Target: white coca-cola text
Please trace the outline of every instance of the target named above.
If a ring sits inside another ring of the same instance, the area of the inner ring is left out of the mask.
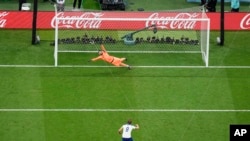
[[[96,29],[100,28],[101,24],[102,21],[98,19],[104,14],[100,13],[88,12],[81,14],[83,15],[77,16],[66,16],[65,17],[64,12],[60,12],[52,19],[51,24],[51,25],[54,29],[56,25],[56,17],[61,18],[67,18],[63,20],[58,20],[58,27],[69,28],[86,29],[86,28],[91,29]],[[73,19],[75,18],[80,18],[78,19]],[[92,18],[90,19],[85,19],[87,18]]]
[[[0,12],[0,28],[4,28],[6,26],[7,22],[7,19],[6,21],[5,16],[6,16],[10,13],[6,12]]]
[[[173,17],[164,17],[159,16],[159,13],[155,13],[151,14],[146,22],[146,27],[154,24],[159,28],[165,29],[163,28],[172,29],[194,29],[196,25],[197,21],[193,20],[175,20],[178,19],[194,19],[198,17],[200,15],[196,13],[179,13]]]
[[[247,15],[243,17],[240,23],[241,30],[242,29],[250,29],[250,14],[247,14]]]

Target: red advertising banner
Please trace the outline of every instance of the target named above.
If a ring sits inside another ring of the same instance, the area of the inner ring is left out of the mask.
[[[203,13],[180,13],[158,12],[58,12],[56,16],[54,12],[38,12],[37,19],[37,29],[53,29],[55,26],[55,17],[64,18],[85,18],[84,20],[60,20],[58,25],[62,28],[83,29],[137,29],[142,27],[146,27],[150,25],[155,24],[160,28],[165,28],[174,30],[183,29],[195,29],[200,25],[196,22],[189,19],[201,18]],[[13,11],[0,11],[0,29],[32,29],[33,12]],[[229,12],[225,14],[224,26],[225,30],[250,30],[250,13],[231,13]],[[210,30],[220,30],[220,13],[207,13],[207,15],[210,20]],[[140,18],[147,19],[143,21],[132,21],[128,20],[118,21],[112,21],[101,20],[107,18],[117,18],[121,19]],[[170,19],[188,19],[185,21],[179,21],[167,20]],[[94,18],[97,20],[87,20],[86,18]],[[117,24],[113,23],[117,22]],[[164,21],[161,20],[164,19]]]

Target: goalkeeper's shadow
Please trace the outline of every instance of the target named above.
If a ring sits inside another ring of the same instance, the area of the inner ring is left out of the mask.
[[[116,68],[118,67],[108,67],[104,69],[98,69],[98,71],[92,71],[92,72],[88,74],[86,72],[86,75],[94,77],[121,77],[128,73],[130,70],[127,69],[129,68],[122,67]],[[99,71],[100,70],[102,71]]]

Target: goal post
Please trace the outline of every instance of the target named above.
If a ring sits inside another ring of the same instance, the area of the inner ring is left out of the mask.
[[[206,22],[201,22],[201,29],[200,33],[201,37],[201,48],[202,58],[205,63],[206,67],[208,67],[209,63],[209,47],[210,31],[210,21],[206,14],[206,13],[203,12],[202,15],[202,19],[206,19]]]
[[[74,12],[70,12],[68,17],[66,13],[60,14],[60,13],[56,15],[54,20],[55,28],[55,46],[54,50],[55,66],[58,66],[60,53],[96,53],[99,48],[100,43],[105,44],[108,51],[112,53],[156,54],[154,55],[163,54],[177,54],[181,56],[183,54],[194,54],[201,54],[200,57],[203,61],[204,64],[207,68],[209,65],[209,41],[210,21],[204,13],[180,13],[176,12],[170,13],[164,13],[165,14],[164,18],[159,17],[159,15],[152,13],[150,18],[141,18],[137,15],[140,18],[130,17],[114,16],[110,16],[107,14],[106,18],[103,13],[97,12],[87,12],[83,13],[79,16],[75,16]],[[132,14],[129,11],[128,14]]]

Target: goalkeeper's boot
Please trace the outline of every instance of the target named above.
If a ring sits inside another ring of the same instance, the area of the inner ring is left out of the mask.
[[[131,70],[132,69],[131,66],[128,66],[128,69]]]

